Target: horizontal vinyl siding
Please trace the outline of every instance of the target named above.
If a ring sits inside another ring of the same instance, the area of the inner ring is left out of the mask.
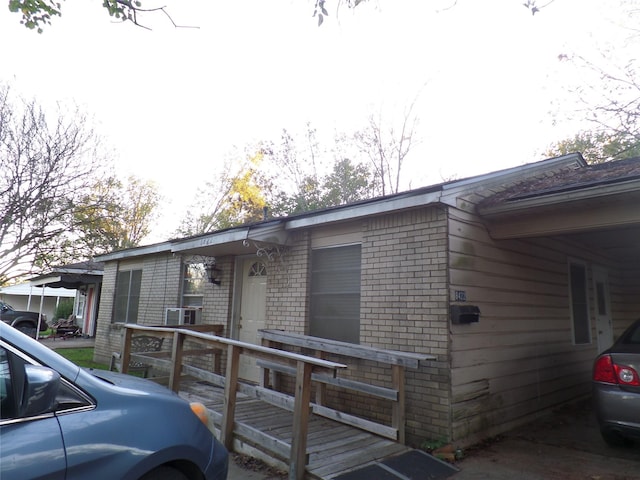
[[[451,325],[452,339],[451,361],[452,375],[452,424],[454,440],[479,438],[501,432],[534,414],[589,392],[591,363],[596,354],[595,319],[591,319],[593,342],[589,345],[573,346],[568,295],[567,260],[569,256],[583,259],[589,263],[591,254],[557,239],[533,239],[493,241],[477,218],[467,213],[453,210],[449,218],[450,244],[450,293],[452,300],[456,290],[464,291],[468,305],[478,305],[481,311],[480,322],[468,325]]]

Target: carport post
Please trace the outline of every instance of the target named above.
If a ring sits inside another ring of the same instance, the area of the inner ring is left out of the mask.
[[[40,305],[38,319],[35,335],[35,339],[38,340],[39,338],[39,333],[41,324],[41,320],[43,307],[44,294],[45,292],[46,284],[42,285],[41,284],[42,292],[41,296]]]

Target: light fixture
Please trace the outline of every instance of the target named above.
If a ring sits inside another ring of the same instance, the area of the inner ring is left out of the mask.
[[[222,271],[221,269],[217,267],[215,261],[205,264],[205,269],[209,282],[216,285],[221,285],[221,281],[219,277]]]

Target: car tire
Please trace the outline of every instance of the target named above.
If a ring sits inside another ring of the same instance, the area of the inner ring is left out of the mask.
[[[623,436],[617,432],[612,430],[601,430],[601,435],[604,440],[609,446],[616,447],[628,447],[633,445],[633,441]]]
[[[161,466],[149,472],[140,478],[140,480],[189,480],[187,476],[180,471],[174,468],[165,466]]]
[[[36,327],[26,323],[22,323],[15,326],[15,328],[31,338],[34,338],[35,336],[36,331]]]

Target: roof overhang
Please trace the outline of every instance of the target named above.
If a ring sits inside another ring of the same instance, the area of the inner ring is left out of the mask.
[[[29,280],[30,285],[37,287],[65,288],[70,289],[78,289],[86,285],[101,283],[103,276],[101,271],[99,274],[71,273],[62,273],[58,275],[45,275]]]
[[[286,223],[286,230],[292,230],[325,224],[353,220],[376,215],[388,213],[400,210],[416,208],[440,202],[443,188],[439,186],[428,191],[416,194],[410,193],[351,206],[347,208],[342,208],[324,211],[289,220]]]
[[[130,249],[118,251],[94,257],[96,261],[103,262],[118,260],[139,256],[147,255],[170,252],[172,243],[171,241],[169,241],[142,247],[137,247]]]
[[[479,210],[478,212],[486,221],[492,237],[498,239],[516,238],[573,233],[640,225],[640,210],[637,206],[640,201],[640,179],[608,185],[517,199]]]
[[[278,220],[266,223],[242,227],[204,235],[194,238],[174,242],[170,251],[175,253],[195,255],[212,256],[238,255],[252,253],[246,249],[253,243],[282,246],[287,245],[288,233],[285,229],[284,221]]]

